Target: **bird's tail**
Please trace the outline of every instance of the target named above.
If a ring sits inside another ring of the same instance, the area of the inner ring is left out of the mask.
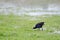
[[[36,27],[33,27],[33,29],[36,29]]]

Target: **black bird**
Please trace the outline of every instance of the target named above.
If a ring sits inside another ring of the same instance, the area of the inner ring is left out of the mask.
[[[41,23],[37,23],[34,28],[33,26],[33,29],[40,28],[38,29],[42,28],[43,31],[42,25],[43,27],[44,23],[45,22],[39,22]]]

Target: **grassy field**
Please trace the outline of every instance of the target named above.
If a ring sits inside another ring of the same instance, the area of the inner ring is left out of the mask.
[[[26,16],[21,16],[7,15],[0,15],[0,40],[60,40],[60,34],[56,33],[52,33],[56,30],[58,30],[59,32],[60,28],[60,16],[54,15],[52,16],[46,15],[42,16],[44,15],[40,16],[34,16],[36,17],[32,16],[30,16],[24,15]],[[43,31],[37,29],[35,30],[32,29],[36,23],[40,22],[43,21],[45,22],[45,25],[42,27],[46,29]]]

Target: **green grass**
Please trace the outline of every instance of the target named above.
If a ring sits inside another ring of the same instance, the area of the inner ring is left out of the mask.
[[[54,30],[51,28],[57,28],[55,29],[60,30],[60,16],[55,15],[51,16],[44,15],[48,17],[40,16],[35,16],[37,17],[31,16],[25,16],[27,15],[23,16],[19,16],[9,15],[0,15],[0,40],[60,40],[60,34],[55,33],[57,34],[49,34],[52,33]],[[37,29],[35,30],[32,29],[36,23],[40,22],[43,21],[45,22],[45,25],[42,27],[47,29],[43,31]]]

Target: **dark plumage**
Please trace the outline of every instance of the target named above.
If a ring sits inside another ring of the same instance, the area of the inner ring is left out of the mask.
[[[42,28],[43,24],[44,26],[44,22],[39,22],[41,23],[37,23],[35,26],[34,28],[33,26],[33,29],[40,28]],[[43,30],[44,29],[42,29],[42,30]]]

